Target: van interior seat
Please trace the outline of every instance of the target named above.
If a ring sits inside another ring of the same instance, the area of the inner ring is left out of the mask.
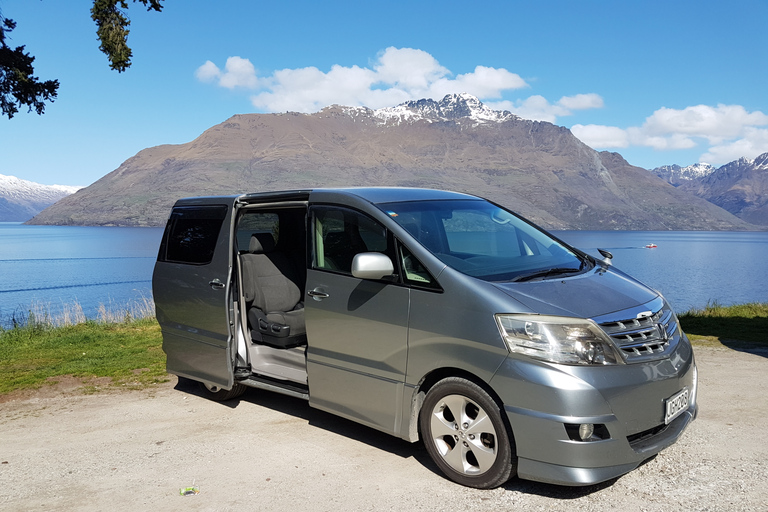
[[[275,250],[274,239],[270,233],[257,233],[252,235],[247,253],[241,255],[244,298],[248,307],[248,317],[252,341],[277,348],[290,348],[307,344],[304,310],[302,299],[303,284],[299,280],[301,275],[287,256],[281,252]]]

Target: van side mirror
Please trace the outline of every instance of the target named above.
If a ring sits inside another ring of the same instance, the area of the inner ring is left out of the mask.
[[[390,258],[382,253],[374,252],[360,253],[354,256],[352,263],[351,272],[354,277],[362,279],[379,280],[394,273],[394,267]]]

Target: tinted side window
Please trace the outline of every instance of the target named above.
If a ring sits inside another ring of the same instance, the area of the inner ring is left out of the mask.
[[[432,290],[440,290],[441,287],[419,260],[402,244],[398,244],[399,250],[399,255],[401,267],[403,271],[403,283],[420,288],[426,288]]]
[[[227,206],[223,205],[180,207],[174,208],[166,228],[158,257],[158,261],[165,261],[200,265],[210,263],[213,257],[216,244],[223,221],[227,213]]]
[[[392,239],[387,230],[375,221],[358,212],[342,208],[322,207],[314,208],[314,233],[313,237],[314,247],[314,268],[332,270],[345,273],[351,273],[352,260],[356,254],[367,252],[380,252],[392,257],[394,253]]]

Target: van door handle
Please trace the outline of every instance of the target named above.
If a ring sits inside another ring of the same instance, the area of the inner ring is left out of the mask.
[[[326,293],[317,288],[314,289],[309,291],[308,290],[307,294],[312,297],[313,297],[313,299],[318,301],[329,297],[329,294]]]
[[[225,288],[225,284],[221,282],[218,278],[215,279],[209,282],[209,285],[214,289],[223,289]]]

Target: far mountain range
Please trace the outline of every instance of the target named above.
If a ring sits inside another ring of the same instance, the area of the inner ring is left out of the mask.
[[[303,188],[360,186],[414,186],[447,189],[477,194],[504,205],[548,229],[639,230],[739,230],[764,229],[768,226],[766,154],[752,161],[743,159],[700,176],[682,168],[659,168],[652,172],[630,165],[617,153],[595,151],[576,138],[568,129],[545,122],[522,119],[507,111],[492,111],[471,95],[453,93],[438,101],[426,99],[378,110],[334,105],[314,114],[290,113],[237,115],[209,129],[188,144],[159,146],[145,149],[90,186],[62,199],[32,219],[33,224],[140,226],[163,226],[175,199],[186,196],[230,194]]]
[[[706,164],[696,164],[688,167],[672,166],[664,166],[652,170],[653,173],[677,187],[715,204],[748,222],[759,225],[768,226],[768,153],[764,153],[753,160],[742,158],[717,168]]]
[[[44,185],[10,176],[0,174],[0,222],[22,222],[30,219],[62,198],[74,193],[82,187],[57,185]]]

